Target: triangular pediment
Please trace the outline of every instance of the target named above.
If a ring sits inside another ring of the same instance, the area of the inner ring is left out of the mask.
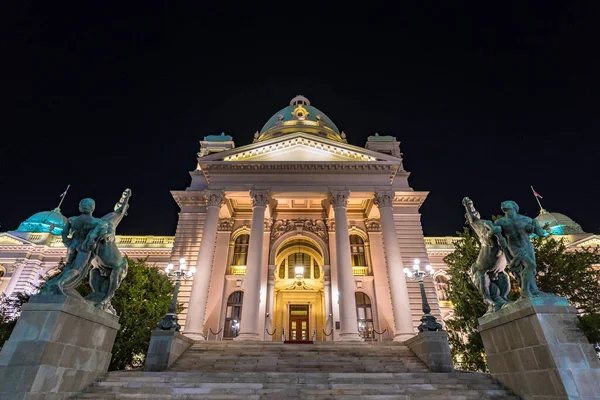
[[[220,161],[227,162],[366,162],[364,163],[383,161],[400,163],[400,158],[376,152],[363,148],[301,132],[297,132],[280,137],[205,156],[199,159],[200,163],[207,162],[211,163]]]
[[[588,236],[574,241],[567,246],[571,247],[580,247],[584,248],[591,247],[600,247],[600,235],[591,234]]]
[[[33,243],[17,236],[12,235],[8,233],[4,232],[5,233],[0,233],[0,245],[29,245],[33,244]]]

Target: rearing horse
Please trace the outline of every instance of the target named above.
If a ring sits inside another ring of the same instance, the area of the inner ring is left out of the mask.
[[[94,257],[91,262],[92,268],[90,274],[89,281],[93,292],[84,299],[94,302],[95,306],[109,312],[117,314],[111,304],[111,300],[114,294],[127,274],[128,266],[127,259],[120,254],[115,239],[115,232],[116,228],[125,215],[129,206],[128,202],[131,195],[131,189],[125,189],[120,200],[115,206],[113,211],[100,218],[108,222],[106,229],[99,229],[90,233],[96,237],[98,242]]]
[[[476,261],[471,265],[471,279],[474,284],[482,295],[484,301],[488,306],[487,313],[499,310],[503,306],[509,302],[507,296],[510,290],[510,279],[505,270],[507,263],[503,251],[506,247],[506,241],[502,234],[501,228],[493,224],[492,221],[480,219],[480,215],[474,207],[472,200],[466,197],[461,201],[466,211],[466,216],[467,220],[479,239],[481,246],[479,254]]]

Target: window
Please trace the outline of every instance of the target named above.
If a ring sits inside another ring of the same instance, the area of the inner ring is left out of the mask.
[[[234,250],[234,254],[232,264],[234,266],[245,266],[247,262],[248,246],[250,236],[248,234],[244,234],[237,237],[235,241]]]
[[[285,259],[281,264],[279,270],[279,279],[285,279]]]
[[[356,292],[355,295],[357,313],[359,334],[366,339],[374,339],[374,330],[372,310],[371,305],[371,301],[368,295],[364,293],[360,292]]]
[[[315,279],[319,279],[320,277],[320,269],[319,265],[318,265],[316,260],[313,260],[313,278]]]
[[[311,259],[310,255],[303,253],[295,253],[288,256],[288,279],[295,279],[295,266],[303,266],[304,270],[303,274],[305,279],[310,279],[311,275],[310,276]]]
[[[448,292],[448,281],[445,275],[439,275],[435,277],[435,284],[436,292],[438,300],[443,301],[447,301],[449,297]]]
[[[363,239],[358,235],[350,235],[351,254],[352,260],[352,266],[367,266],[365,255],[365,248]]]
[[[5,272],[4,268],[1,268],[0,266],[0,278],[4,277],[5,273]]]
[[[227,304],[225,319],[225,323],[223,331],[223,338],[233,338],[238,336],[241,318],[241,314],[243,299],[243,292],[237,291],[231,294],[228,299]]]

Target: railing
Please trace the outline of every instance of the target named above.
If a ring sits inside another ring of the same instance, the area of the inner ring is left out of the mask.
[[[246,266],[231,266],[231,275],[245,275],[246,273]]]
[[[353,275],[356,276],[364,276],[368,275],[368,267],[364,266],[354,266],[352,267],[353,271]]]
[[[424,237],[425,244],[428,246],[454,246],[454,243],[462,239],[458,237],[426,237],[425,239]]]

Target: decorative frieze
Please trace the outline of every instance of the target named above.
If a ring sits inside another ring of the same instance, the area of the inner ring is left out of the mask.
[[[279,219],[273,221],[273,225],[271,231],[271,242],[275,241],[286,233],[292,231],[298,231],[300,232],[305,231],[313,233],[325,242],[328,242],[328,228],[324,219],[302,219],[290,220]]]
[[[382,229],[380,220],[378,219],[366,219],[365,222],[366,230],[369,232],[381,232]]]
[[[266,189],[253,189],[251,190],[250,191],[250,196],[252,200],[252,206],[255,207],[266,207],[269,203],[270,195],[270,191]]]
[[[231,231],[234,225],[234,219],[232,218],[220,218],[218,224],[218,231]]]

